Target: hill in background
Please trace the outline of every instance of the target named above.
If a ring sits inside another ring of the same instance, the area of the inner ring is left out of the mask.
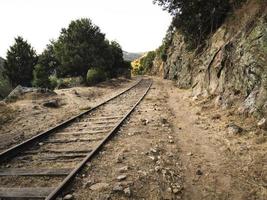
[[[129,61],[133,61],[139,58],[145,54],[146,53],[132,53],[124,51],[123,52],[123,56],[124,60]]]

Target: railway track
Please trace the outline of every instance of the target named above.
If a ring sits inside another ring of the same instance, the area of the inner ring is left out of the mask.
[[[49,200],[56,199],[64,195],[62,192],[70,182],[79,172],[87,162],[89,162],[120,127],[126,119],[134,110],[150,89],[152,81],[148,79],[142,79],[131,87],[116,96],[81,114],[57,126],[5,151],[0,154],[0,200],[9,199],[42,199]]]

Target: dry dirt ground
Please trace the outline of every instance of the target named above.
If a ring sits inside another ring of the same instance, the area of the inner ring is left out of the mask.
[[[59,123],[68,119],[73,116],[78,114],[87,109],[113,96],[133,84],[136,80],[134,79],[130,80],[120,78],[122,79],[113,80],[102,83],[95,87],[77,87],[66,89],[55,90],[56,94],[27,93],[14,102],[5,104],[0,103],[0,152],[25,140]],[[43,106],[43,103],[50,100],[58,100],[59,104],[59,108],[48,108]]]
[[[91,162],[87,164],[85,168],[65,191],[66,195],[71,194],[70,198],[83,200],[98,199],[147,199],[152,200],[171,199],[198,200],[202,199],[213,200],[267,200],[267,153],[266,133],[255,127],[256,121],[250,118],[237,115],[234,108],[224,110],[215,107],[213,101],[200,100],[193,101],[189,90],[181,90],[176,88],[171,81],[165,81],[154,77],[154,82],[150,91],[131,116],[116,135]],[[48,123],[57,123],[49,118],[63,119],[67,113],[69,117],[82,107],[90,105],[84,104],[89,100],[84,97],[75,97],[76,94],[69,92],[62,97],[70,96],[64,100],[70,102],[75,102],[73,107],[65,105],[65,111],[61,108],[53,110],[53,114],[47,113],[45,121],[36,118],[35,123],[42,124],[41,129]],[[95,93],[115,92],[133,83],[125,82],[115,87],[98,87]],[[227,127],[231,123],[235,123],[245,130],[238,134],[231,134]],[[25,120],[32,120],[36,111],[30,103],[28,103],[28,115],[24,115]],[[14,127],[21,128],[16,120],[8,123],[9,131]],[[28,129],[37,126],[28,124]],[[89,87],[83,90],[91,90]]]
[[[223,110],[217,108],[211,103],[203,101],[193,102],[189,91],[177,89],[172,82],[154,78],[154,83],[149,93],[117,135],[103,150],[95,160],[88,164],[86,168],[65,193],[72,193],[75,199],[172,199],[198,200],[203,199],[211,200],[222,199],[248,200],[252,199],[263,200],[267,198],[266,140],[266,135],[255,128],[255,121],[234,114],[234,109]],[[243,127],[243,135],[232,135],[228,133],[227,125],[234,122]]]

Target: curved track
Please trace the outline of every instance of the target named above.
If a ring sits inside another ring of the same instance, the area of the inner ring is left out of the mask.
[[[48,200],[55,199],[60,196],[62,191],[67,185],[76,175],[88,161],[96,155],[101,148],[112,136],[119,128],[125,120],[134,110],[150,89],[152,80],[142,79],[122,93],[75,117],[12,148],[11,148],[0,154],[0,199],[44,199]]]

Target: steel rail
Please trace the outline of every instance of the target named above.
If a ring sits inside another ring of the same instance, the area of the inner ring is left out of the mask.
[[[123,91],[109,99],[99,104],[94,107],[79,114],[63,122],[58,125],[47,130],[27,140],[8,149],[0,153],[0,164],[7,160],[11,159],[12,158],[23,150],[27,148],[29,146],[37,142],[46,138],[60,129],[64,128],[71,123],[85,115],[95,110],[101,106],[106,104],[112,100],[124,94],[130,90],[138,85],[144,79],[139,79],[135,84]]]
[[[55,200],[59,194],[63,191],[70,181],[76,176],[86,163],[92,159],[101,149],[108,140],[116,133],[123,123],[130,115],[135,109],[142,100],[146,95],[151,87],[152,83],[152,80],[148,87],[144,93],[133,106],[124,116],[115,126],[108,134],[93,151],[90,152],[86,157],[61,183],[45,200]]]

